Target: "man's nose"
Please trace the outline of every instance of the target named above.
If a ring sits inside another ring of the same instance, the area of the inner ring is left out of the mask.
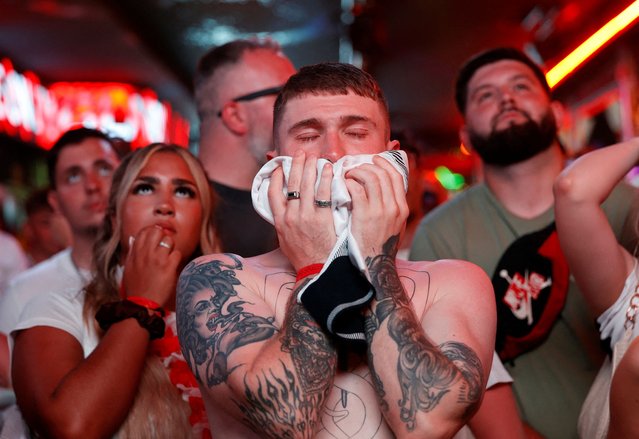
[[[103,186],[103,182],[98,173],[94,172],[89,172],[85,179],[85,189],[89,192],[93,192],[101,190]]]
[[[499,90],[499,100],[500,106],[504,107],[507,106],[512,106],[514,103],[514,96],[512,90],[509,89],[511,88],[505,87],[501,87]]]
[[[321,157],[330,161],[334,163],[345,155],[345,150],[343,140],[338,133],[334,133],[326,136],[325,141],[322,152]]]

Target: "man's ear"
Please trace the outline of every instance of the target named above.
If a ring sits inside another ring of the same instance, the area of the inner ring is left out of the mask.
[[[220,117],[224,125],[232,132],[237,135],[245,135],[248,131],[247,116],[242,106],[235,102],[231,101],[226,103],[222,108]]]
[[[473,147],[470,138],[466,125],[463,125],[459,130],[458,134],[461,141],[466,148],[466,149],[470,151]]]
[[[399,150],[400,148],[400,142],[397,140],[391,140],[387,143],[386,148],[387,151],[395,150]]]
[[[47,199],[49,204],[55,212],[59,214],[64,216],[61,211],[57,193],[55,190],[50,190],[47,195]]]

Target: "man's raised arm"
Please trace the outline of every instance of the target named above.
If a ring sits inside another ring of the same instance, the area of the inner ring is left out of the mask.
[[[410,277],[416,289],[408,295],[400,279],[395,261],[402,225],[407,213],[401,177],[382,161],[374,160],[375,166],[363,166],[349,172],[347,182],[353,201],[353,230],[362,251],[376,295],[366,316],[366,335],[368,343],[369,366],[386,421],[397,437],[450,437],[467,421],[480,405],[494,350],[495,318],[494,298],[490,281],[481,269],[471,264],[459,261],[414,264]]]

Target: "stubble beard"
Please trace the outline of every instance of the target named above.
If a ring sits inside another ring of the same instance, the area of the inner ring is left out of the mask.
[[[249,139],[249,143],[248,147],[252,156],[259,167],[262,167],[267,161],[267,153],[274,148],[272,148],[272,139],[270,135],[271,133],[267,136],[260,136],[259,133],[253,133]]]
[[[525,112],[518,110],[526,119],[524,123],[511,123],[507,128],[498,130],[494,127],[488,135],[482,135],[469,128],[469,135],[472,146],[485,164],[504,167],[525,161],[550,148],[557,136],[557,128],[554,116],[550,110],[546,111],[539,123],[535,121]]]

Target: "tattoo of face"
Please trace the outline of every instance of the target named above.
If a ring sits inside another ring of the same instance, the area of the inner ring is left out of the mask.
[[[199,265],[193,262],[187,265],[180,276],[177,288],[177,303],[176,310],[178,335],[184,357],[199,381],[210,387],[225,382],[234,369],[229,370],[227,359],[232,351],[242,346],[268,339],[277,331],[272,318],[264,318],[245,311],[243,306],[246,302],[238,299],[235,287],[241,283],[236,277],[236,271],[242,270],[242,262],[234,255],[229,255],[234,263],[226,264],[219,260],[210,261]],[[199,366],[205,364],[205,375],[201,376]]]
[[[433,410],[457,382],[463,379],[467,384],[457,397],[457,401],[467,405],[467,416],[471,415],[479,401],[482,393],[483,371],[479,358],[468,346],[457,342],[448,342],[436,347],[427,340],[407,298],[396,270],[392,250],[397,244],[397,236],[392,236],[383,247],[383,254],[366,260],[376,293],[377,303],[374,313],[370,313],[367,318],[367,337],[370,343],[384,321],[388,320],[388,333],[398,348],[397,374],[402,396],[398,402],[400,409],[400,418],[406,425],[409,431],[414,429],[417,411],[427,412]],[[374,369],[374,356],[369,351],[369,363],[379,395],[384,396],[382,384]]]

